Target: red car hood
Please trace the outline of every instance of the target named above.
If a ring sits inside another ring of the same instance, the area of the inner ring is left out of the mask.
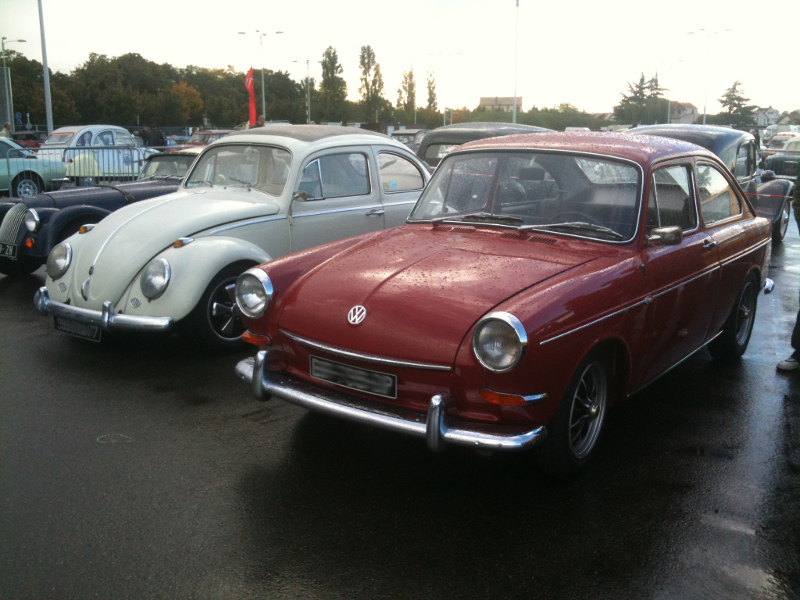
[[[583,251],[573,243],[520,232],[461,227],[406,226],[379,234],[371,240],[344,251],[310,273],[296,284],[284,300],[278,326],[290,333],[341,348],[400,359],[444,365],[452,364],[462,340],[476,321],[503,301],[529,287],[593,259],[596,255]],[[348,312],[356,305],[365,306],[367,316],[358,326],[348,323]]]

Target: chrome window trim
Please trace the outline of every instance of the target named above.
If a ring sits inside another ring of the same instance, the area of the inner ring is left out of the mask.
[[[329,353],[336,356],[378,364],[389,366],[448,372],[452,371],[452,367],[448,365],[443,365],[411,361],[352,351],[332,346],[303,337],[289,332],[284,329],[279,329],[280,332],[292,340],[302,345]]]
[[[422,186],[417,188],[402,190],[391,191],[383,190],[387,195],[421,191],[424,190],[426,182],[424,173],[420,170],[419,166],[405,155],[393,150],[385,150],[377,149],[378,161],[378,171],[381,187],[383,186],[383,181],[380,175],[381,174],[380,163],[380,158],[381,154],[389,154],[396,156],[405,160],[416,169],[422,181]]]

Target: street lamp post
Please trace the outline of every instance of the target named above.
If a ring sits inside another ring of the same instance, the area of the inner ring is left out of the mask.
[[[262,113],[266,118],[265,88],[264,77],[263,43],[263,38],[267,36],[269,32],[263,32],[259,30],[255,30],[255,33],[259,35],[260,49],[261,71],[261,82],[262,104]],[[276,31],[272,34],[277,35],[284,33],[283,31]],[[239,35],[245,35],[249,32],[241,31],[240,30]]]
[[[706,34],[706,65],[710,64],[710,45],[711,35],[731,31],[731,29],[727,29],[720,31],[709,31],[703,28],[700,28],[696,31],[687,32],[688,35],[693,35],[702,32]],[[706,125],[707,109],[707,91],[708,83],[707,78],[704,78],[704,91],[703,114],[703,125]]]
[[[513,110],[513,114],[512,123],[517,124],[517,68],[518,46],[518,24],[519,4],[519,0],[516,0],[515,34],[514,70],[514,87]]]
[[[306,89],[306,104],[307,120],[307,124],[311,124],[311,116],[310,93],[310,86],[311,82],[310,77],[310,63],[309,59],[306,59],[307,68]],[[302,62],[297,60],[294,60],[291,62],[296,63]]]
[[[15,120],[13,117],[13,97],[11,83],[10,73],[6,65],[6,60],[5,45],[9,43],[26,42],[25,39],[8,40],[4,35],[0,41],[0,52],[2,53],[3,67],[3,72],[6,84],[4,92],[5,96],[6,112],[6,121],[11,124],[11,131],[14,132],[15,128]]]

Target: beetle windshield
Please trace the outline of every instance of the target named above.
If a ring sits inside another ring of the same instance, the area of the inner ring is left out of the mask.
[[[409,221],[457,222],[516,227],[616,242],[630,240],[636,232],[639,215],[642,181],[640,168],[633,164],[608,158],[563,153],[520,152],[498,151],[468,153],[452,155],[443,161],[409,217]]]
[[[291,155],[287,150],[263,145],[232,145],[214,146],[202,154],[186,180],[186,187],[194,187],[202,185],[234,187],[245,187],[249,189],[256,189],[271,195],[280,195],[284,189],[290,169]]]
[[[138,179],[145,179],[155,177],[173,177],[182,178],[186,173],[196,157],[192,155],[162,154],[151,158],[146,161],[141,173]]]

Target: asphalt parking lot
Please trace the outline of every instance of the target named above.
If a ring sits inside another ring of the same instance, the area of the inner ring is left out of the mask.
[[[179,338],[116,338],[95,345],[54,332],[52,322],[34,311],[31,297],[44,278],[43,270],[23,279],[0,278],[0,457],[0,568],[1,598],[172,598],[644,598],[797,599],[800,594],[800,376],[776,374],[775,363],[786,356],[800,288],[800,240],[793,221],[787,240],[773,252],[774,294],[760,297],[754,338],[742,362],[732,366],[717,365],[704,350],[611,412],[598,460],[583,478],[560,483],[542,477],[527,454],[482,457],[461,449],[431,456],[421,441],[323,417],[280,402],[257,403],[233,373],[235,363],[250,352],[221,356],[204,355]]]

